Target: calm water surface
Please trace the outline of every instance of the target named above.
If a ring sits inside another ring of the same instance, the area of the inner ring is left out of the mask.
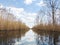
[[[6,31],[0,31],[0,45],[54,45],[54,38],[51,36],[50,35],[38,35],[31,30],[29,30],[28,32],[26,32],[25,36],[22,36],[20,35],[19,31],[7,31],[7,32]],[[56,45],[60,45],[60,36],[58,36],[57,41],[55,43],[56,43]],[[20,36],[21,36],[21,37]]]

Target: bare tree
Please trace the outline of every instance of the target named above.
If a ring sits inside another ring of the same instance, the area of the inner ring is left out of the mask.
[[[60,9],[59,5],[60,7],[59,3],[60,5],[60,0],[45,0],[45,2],[47,6],[46,6],[48,11],[46,12],[49,13],[51,16],[52,14],[52,21],[53,27],[56,23],[56,20],[55,19],[57,11],[58,10]],[[54,41],[53,39],[54,45],[56,45],[56,41],[58,38],[58,36],[56,40],[55,35],[56,35],[55,32],[52,32],[54,33]],[[54,31],[54,29],[52,30]],[[58,15],[57,14],[57,16],[58,16]]]
[[[44,4],[47,4],[42,9],[44,9],[44,10],[41,12],[41,10],[39,11],[40,13],[38,14],[38,16],[37,16],[37,20],[40,20],[39,14],[41,16],[41,13],[43,13],[44,15],[42,16],[41,21],[45,15],[49,16],[50,18],[52,18],[52,20],[48,21],[51,22],[52,21],[53,26],[57,24],[57,22],[56,22],[56,16],[58,16],[58,14],[57,14],[58,10],[60,10],[60,0],[43,0]],[[57,39],[55,38],[56,32],[54,32],[52,34],[50,34],[50,36],[53,36],[54,39],[53,39],[54,45],[56,45],[56,40],[59,38],[57,37]],[[50,39],[51,40],[50,42],[52,43],[51,41],[52,41],[52,39]],[[49,45],[53,45],[53,44],[49,44]],[[60,20],[59,18],[57,20]],[[54,29],[52,29],[54,31]],[[45,8],[45,9],[44,8]],[[60,15],[60,14],[59,14]],[[60,17],[60,16],[59,16]],[[38,18],[39,17],[39,18]],[[50,33],[51,33],[51,32]]]
[[[52,22],[54,26],[55,22],[55,16],[57,12],[58,9],[59,11],[60,7],[59,8],[60,4],[59,6],[60,0],[45,0],[47,11],[48,14],[51,15],[52,15]]]

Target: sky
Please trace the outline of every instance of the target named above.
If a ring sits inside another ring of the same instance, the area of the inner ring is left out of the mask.
[[[4,7],[11,10],[9,11],[14,14],[20,21],[20,19],[25,23],[27,24],[25,25],[29,25],[27,26],[32,27],[35,23],[35,19],[37,15],[37,13],[43,5],[44,7],[45,5],[43,1],[43,0],[0,0],[0,7]]]
[[[31,12],[35,12],[39,10],[40,6],[39,8],[40,4],[42,6],[46,5],[42,3],[44,2],[40,0],[1,0],[0,3],[6,6],[12,6],[18,8],[23,8],[27,11]]]
[[[3,7],[7,9],[8,10],[10,10],[8,11],[14,14],[14,16],[16,16],[18,20],[23,20],[21,21],[27,24],[25,25],[28,25],[30,27],[34,26],[36,19],[37,15],[40,15],[38,14],[41,9],[45,10],[43,11],[47,10],[46,6],[49,5],[45,3],[44,0],[0,0],[0,7]],[[43,22],[45,23],[49,17],[46,16],[46,14],[43,18]],[[57,6],[58,5],[60,1],[58,0],[57,2]],[[58,6],[59,8],[60,6],[60,5]],[[40,17],[41,19],[41,14]],[[58,14],[58,11],[57,12]],[[47,21],[47,23],[48,23],[48,22]]]
[[[16,16],[18,20],[23,20],[21,21],[27,24],[25,25],[29,25],[27,26],[32,27],[35,23],[35,21],[37,14],[43,5],[44,7],[45,5],[43,2],[43,0],[0,0],[0,8],[6,8],[9,12],[14,14],[14,16]],[[23,39],[27,39],[25,40],[29,42],[35,41],[34,38],[34,32],[31,30],[27,32],[24,38],[23,36]],[[16,40],[16,44],[20,43],[21,42],[17,42]]]

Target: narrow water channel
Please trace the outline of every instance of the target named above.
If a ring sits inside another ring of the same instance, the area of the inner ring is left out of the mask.
[[[31,44],[35,44],[34,33],[32,30],[29,30],[28,33],[27,31],[23,37],[22,34],[18,33],[20,32],[16,30],[17,31],[10,30],[12,31],[8,31],[4,30],[2,31],[0,31],[0,45],[26,45]]]
[[[0,45],[56,45],[60,45],[60,33],[57,38],[55,35],[55,44],[54,43],[54,37],[48,34],[45,34],[46,32],[45,33],[43,32],[42,31],[43,35],[39,35],[36,33],[35,33],[30,29],[29,31],[25,33],[25,36],[21,36],[21,38],[19,33],[18,32],[20,31],[7,31],[7,33],[5,29],[5,31],[0,31]],[[56,34],[59,33],[58,31]]]

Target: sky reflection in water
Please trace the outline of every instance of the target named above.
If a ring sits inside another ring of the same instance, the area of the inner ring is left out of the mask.
[[[25,34],[26,35],[22,37],[20,41],[17,41],[17,39],[15,39],[16,41],[15,40],[15,45],[20,45],[18,44],[23,45],[32,45],[30,44],[35,45],[36,45],[35,34],[31,29]]]

